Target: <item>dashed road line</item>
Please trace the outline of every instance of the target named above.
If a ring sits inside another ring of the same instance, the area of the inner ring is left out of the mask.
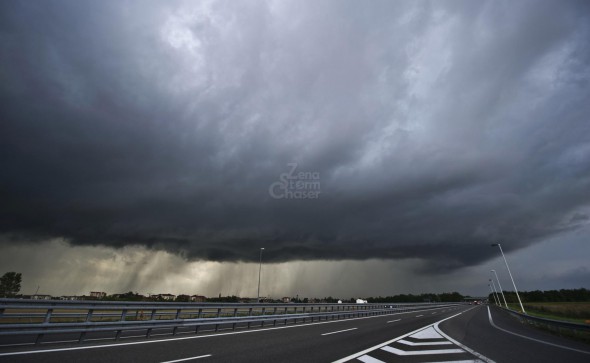
[[[338,333],[350,331],[358,329],[359,328],[350,328],[352,329],[348,329],[336,331],[322,334],[320,335],[324,336],[333,334],[337,334]]]
[[[391,323],[403,320],[401,319],[396,319],[394,320],[388,321],[385,323]]]
[[[210,357],[213,355],[209,354],[206,354],[208,355],[203,355],[199,356],[186,358],[174,360],[162,362],[160,363],[174,363],[186,361],[193,360]]]

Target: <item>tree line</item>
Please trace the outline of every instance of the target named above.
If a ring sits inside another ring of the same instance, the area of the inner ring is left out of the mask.
[[[368,303],[386,303],[390,302],[397,303],[404,303],[427,302],[461,302],[465,297],[461,294],[457,292],[451,292],[449,293],[442,293],[438,294],[432,293],[426,293],[417,295],[411,294],[402,294],[384,297],[371,297],[367,298]]]
[[[523,303],[526,302],[585,302],[590,301],[590,290],[583,288],[571,289],[551,290],[543,291],[539,290],[529,291],[519,291],[519,295]],[[515,292],[509,291],[504,291],[504,295],[508,303],[517,303],[518,300]],[[488,297],[489,301],[494,301],[494,296],[490,293]],[[502,296],[498,294],[500,299],[502,301]]]

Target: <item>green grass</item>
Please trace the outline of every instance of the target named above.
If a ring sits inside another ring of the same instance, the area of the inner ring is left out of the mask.
[[[548,319],[583,324],[590,324],[590,320],[586,319],[590,310],[590,303],[574,303],[570,302],[548,303],[544,302],[542,303],[525,303],[523,304],[527,314],[531,316]],[[554,334],[582,341],[590,344],[590,334],[589,332],[557,327],[540,323],[532,323],[536,327],[548,331]],[[521,312],[520,305],[516,303],[507,304],[511,310]]]
[[[555,303],[547,302],[540,302],[538,303],[523,303],[524,307],[528,315],[555,320],[558,320],[586,324],[590,324],[590,303],[586,302],[559,302]],[[520,304],[510,303],[509,308],[516,311],[520,311]]]

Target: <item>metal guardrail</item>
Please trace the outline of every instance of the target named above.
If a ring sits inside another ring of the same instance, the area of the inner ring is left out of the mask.
[[[543,318],[521,313],[516,311],[500,307],[501,309],[518,318],[525,321],[530,324],[537,325],[542,325],[552,327],[559,329],[566,329],[578,331],[590,332],[590,324],[583,324],[565,321]]]
[[[145,337],[149,338],[153,330],[167,329],[171,335],[176,335],[179,328],[190,329],[196,334],[202,326],[213,326],[216,332],[223,325],[234,330],[238,327],[249,329],[253,323],[263,328],[266,323],[278,324],[301,323],[328,320],[335,320],[366,316],[383,315],[421,309],[460,305],[460,303],[426,303],[404,304],[393,303],[365,304],[292,304],[194,303],[164,303],[85,301],[49,301],[6,299],[0,299],[0,338],[10,336],[31,336],[38,345],[47,334],[76,334],[79,342],[83,342],[89,333],[98,333],[113,332],[115,341],[119,339],[124,331],[145,331]]]

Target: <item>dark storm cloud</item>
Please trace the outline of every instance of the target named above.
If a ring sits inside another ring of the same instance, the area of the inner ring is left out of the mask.
[[[257,260],[259,247],[266,246],[269,261],[421,257],[431,261],[429,269],[453,269],[491,258],[489,243],[501,241],[514,250],[587,223],[590,198],[589,46],[589,7],[583,2],[407,2],[156,2],[5,2],[0,5],[0,136],[1,231],[14,239],[64,237],[74,244],[100,244],[118,247],[136,243],[177,252],[190,258],[222,261]],[[318,172],[321,185],[320,199],[292,200],[270,198],[269,187],[289,170],[289,162],[299,163],[299,171]]]

